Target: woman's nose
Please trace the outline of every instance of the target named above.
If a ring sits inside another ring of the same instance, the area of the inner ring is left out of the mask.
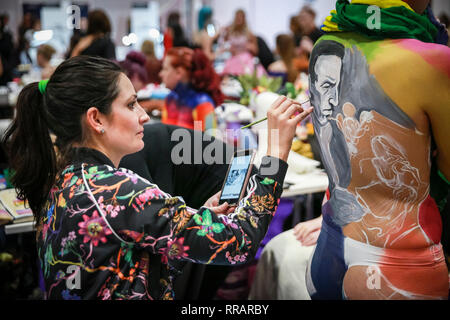
[[[140,111],[139,119],[140,123],[144,123],[148,121],[150,118],[145,109],[140,106],[142,105],[138,104],[139,106],[139,110],[140,108],[139,113]]]

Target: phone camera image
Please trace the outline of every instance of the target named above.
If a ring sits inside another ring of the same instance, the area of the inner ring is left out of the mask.
[[[248,181],[249,174],[253,161],[254,156],[254,152],[248,150],[236,153],[229,167],[228,172],[223,185],[220,201],[222,203],[226,201],[230,204],[237,203],[240,199]]]

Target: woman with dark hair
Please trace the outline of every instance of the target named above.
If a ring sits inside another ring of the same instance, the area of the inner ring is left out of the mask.
[[[279,132],[279,139],[269,140],[267,156],[263,158],[259,173],[251,176],[247,195],[234,211],[226,202],[218,207],[218,194],[212,197],[198,210],[188,208],[181,197],[173,197],[162,191],[155,185],[126,169],[118,168],[121,157],[143,149],[143,125],[149,118],[137,102],[135,91],[130,81],[114,62],[99,57],[79,56],[67,60],[58,66],[50,79],[29,84],[19,93],[16,117],[3,139],[14,174],[11,181],[18,191],[19,197],[28,201],[37,222],[37,247],[45,282],[47,299],[173,299],[172,281],[176,272],[169,261],[182,260],[210,264],[244,263],[254,256],[277,206],[287,168],[286,162],[297,123],[306,117],[312,110],[307,110],[293,116],[301,107],[286,97],[279,98],[268,111],[268,128]],[[49,133],[56,135],[54,145]]]
[[[119,64],[132,83],[135,90],[138,91],[145,87],[148,82],[148,77],[146,67],[146,59],[145,55],[139,52],[135,51],[130,51],[126,56],[125,60],[119,62]]]
[[[97,9],[89,12],[88,17],[88,25],[86,34],[75,46],[71,54],[71,57],[82,55],[86,55],[97,56],[109,59],[115,59],[115,46],[110,38],[111,26],[109,19],[105,13],[101,10]]]
[[[172,91],[166,99],[162,120],[164,123],[182,126],[187,128],[194,129],[194,121],[201,121],[201,130],[216,129],[216,120],[214,109],[223,102],[224,98],[220,88],[220,78],[214,70],[210,60],[209,60],[201,49],[194,50],[184,47],[170,49],[163,62],[163,67],[160,76],[164,84]]]
[[[164,47],[164,55],[173,47],[183,47],[190,46],[186,38],[182,27],[180,21],[180,15],[178,11],[174,11],[169,14],[167,22],[167,28],[164,33],[163,41]]]

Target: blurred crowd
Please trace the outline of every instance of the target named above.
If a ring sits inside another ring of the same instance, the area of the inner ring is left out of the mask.
[[[249,27],[245,11],[241,9],[236,11],[231,24],[219,29],[213,23],[213,10],[209,7],[202,7],[198,13],[198,27],[191,37],[187,37],[180,13],[176,11],[170,12],[163,32],[164,58],[171,47],[187,47],[193,49],[201,49],[220,75],[238,75],[252,72],[256,68],[258,75],[266,74],[280,76],[286,81],[294,81],[300,72],[307,72],[307,63],[313,44],[322,34],[315,24],[315,11],[306,6],[290,19],[290,33],[276,35],[276,50],[270,49],[264,39]],[[18,39],[14,39],[9,24],[9,16],[6,12],[0,16],[0,54],[1,58],[0,85],[5,85],[14,79],[31,70],[38,71],[42,79],[49,78],[56,65],[64,59],[79,55],[96,55],[110,59],[116,60],[116,45],[111,38],[111,23],[105,11],[97,9],[89,11],[87,21],[82,20],[81,29],[74,29],[68,49],[55,60],[56,49],[48,44],[42,44],[32,49],[33,34],[41,30],[41,21],[30,13],[25,13],[17,31]],[[155,42],[149,39],[142,42],[141,48],[129,52],[124,61],[118,61],[131,78],[137,90],[149,83],[161,83],[160,73],[163,61],[157,58],[155,52]]]

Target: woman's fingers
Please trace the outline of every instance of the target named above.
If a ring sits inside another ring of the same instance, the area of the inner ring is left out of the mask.
[[[304,111],[302,107],[298,103],[294,103],[290,105],[283,114],[283,116],[289,119],[294,116],[297,112],[302,112]]]
[[[286,100],[287,100],[287,97],[285,96],[280,96],[272,103],[271,108],[275,110],[276,109]]]
[[[296,124],[303,120],[309,115],[312,113],[313,109],[313,107],[307,108],[309,109],[304,110],[300,113],[291,119],[289,120],[292,122],[296,123]]]
[[[221,192],[221,190],[214,195],[209,198],[205,203],[203,206],[208,207],[214,207],[218,206],[219,201]]]
[[[316,244],[319,236],[320,234],[320,229],[311,233],[303,239],[302,244],[304,246],[310,246]]]
[[[219,214],[228,214],[229,204],[226,202],[219,206],[209,207],[208,209],[212,210],[214,213]]]

